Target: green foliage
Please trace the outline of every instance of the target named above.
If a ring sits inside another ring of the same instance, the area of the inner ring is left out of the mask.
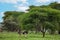
[[[51,3],[49,6],[54,9],[60,10],[60,3],[54,2],[55,3]]]
[[[4,28],[10,31],[15,31],[19,28],[18,19],[17,21],[18,16],[22,15],[24,13],[22,12],[10,11],[8,11],[4,13],[6,15],[3,17],[4,21],[3,24],[4,22]]]
[[[25,13],[25,12],[16,12],[16,11],[13,11],[11,12],[11,11],[8,11],[8,12],[3,13],[6,15],[3,18],[4,19],[4,24],[7,29],[9,27],[9,28],[11,27],[12,28],[12,27],[14,28],[14,29],[18,27],[18,28],[21,28],[21,30],[35,30],[35,31],[41,31],[44,34],[44,33],[46,30],[50,29],[51,31],[56,31],[57,30],[58,31],[59,30],[60,31],[60,27],[59,26],[60,26],[60,4],[55,2],[55,3],[52,3],[48,5],[42,5],[42,6],[30,6],[30,9],[28,9],[29,12],[28,13]],[[13,26],[15,26],[13,27]],[[14,27],[15,27],[15,28]]]

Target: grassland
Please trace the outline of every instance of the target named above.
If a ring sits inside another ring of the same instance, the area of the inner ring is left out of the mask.
[[[1,33],[0,34],[0,40],[60,40],[60,35],[47,35],[43,38],[41,34],[28,34],[27,37],[24,37],[24,35],[21,35],[21,36],[15,32],[3,32]]]

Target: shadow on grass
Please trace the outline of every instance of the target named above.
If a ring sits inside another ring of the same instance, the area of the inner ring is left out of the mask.
[[[5,39],[7,37],[0,37],[0,39]]]

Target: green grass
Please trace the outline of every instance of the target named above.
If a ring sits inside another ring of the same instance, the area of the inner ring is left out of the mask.
[[[60,40],[60,35],[47,35],[43,38],[41,34],[28,34],[26,38],[25,39],[24,35],[19,36],[17,33],[13,32],[3,32],[1,33],[0,34],[0,40]]]

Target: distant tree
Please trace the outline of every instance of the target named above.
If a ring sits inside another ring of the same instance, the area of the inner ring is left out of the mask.
[[[54,9],[60,10],[60,3],[55,2],[48,5],[50,6],[50,7]]]
[[[4,20],[3,24],[4,22],[4,26],[7,30],[11,31],[15,31],[18,30],[19,26],[17,19],[17,17],[21,15],[22,13],[23,15],[23,12],[19,12],[13,11],[8,11],[4,13],[5,16],[3,18]]]

